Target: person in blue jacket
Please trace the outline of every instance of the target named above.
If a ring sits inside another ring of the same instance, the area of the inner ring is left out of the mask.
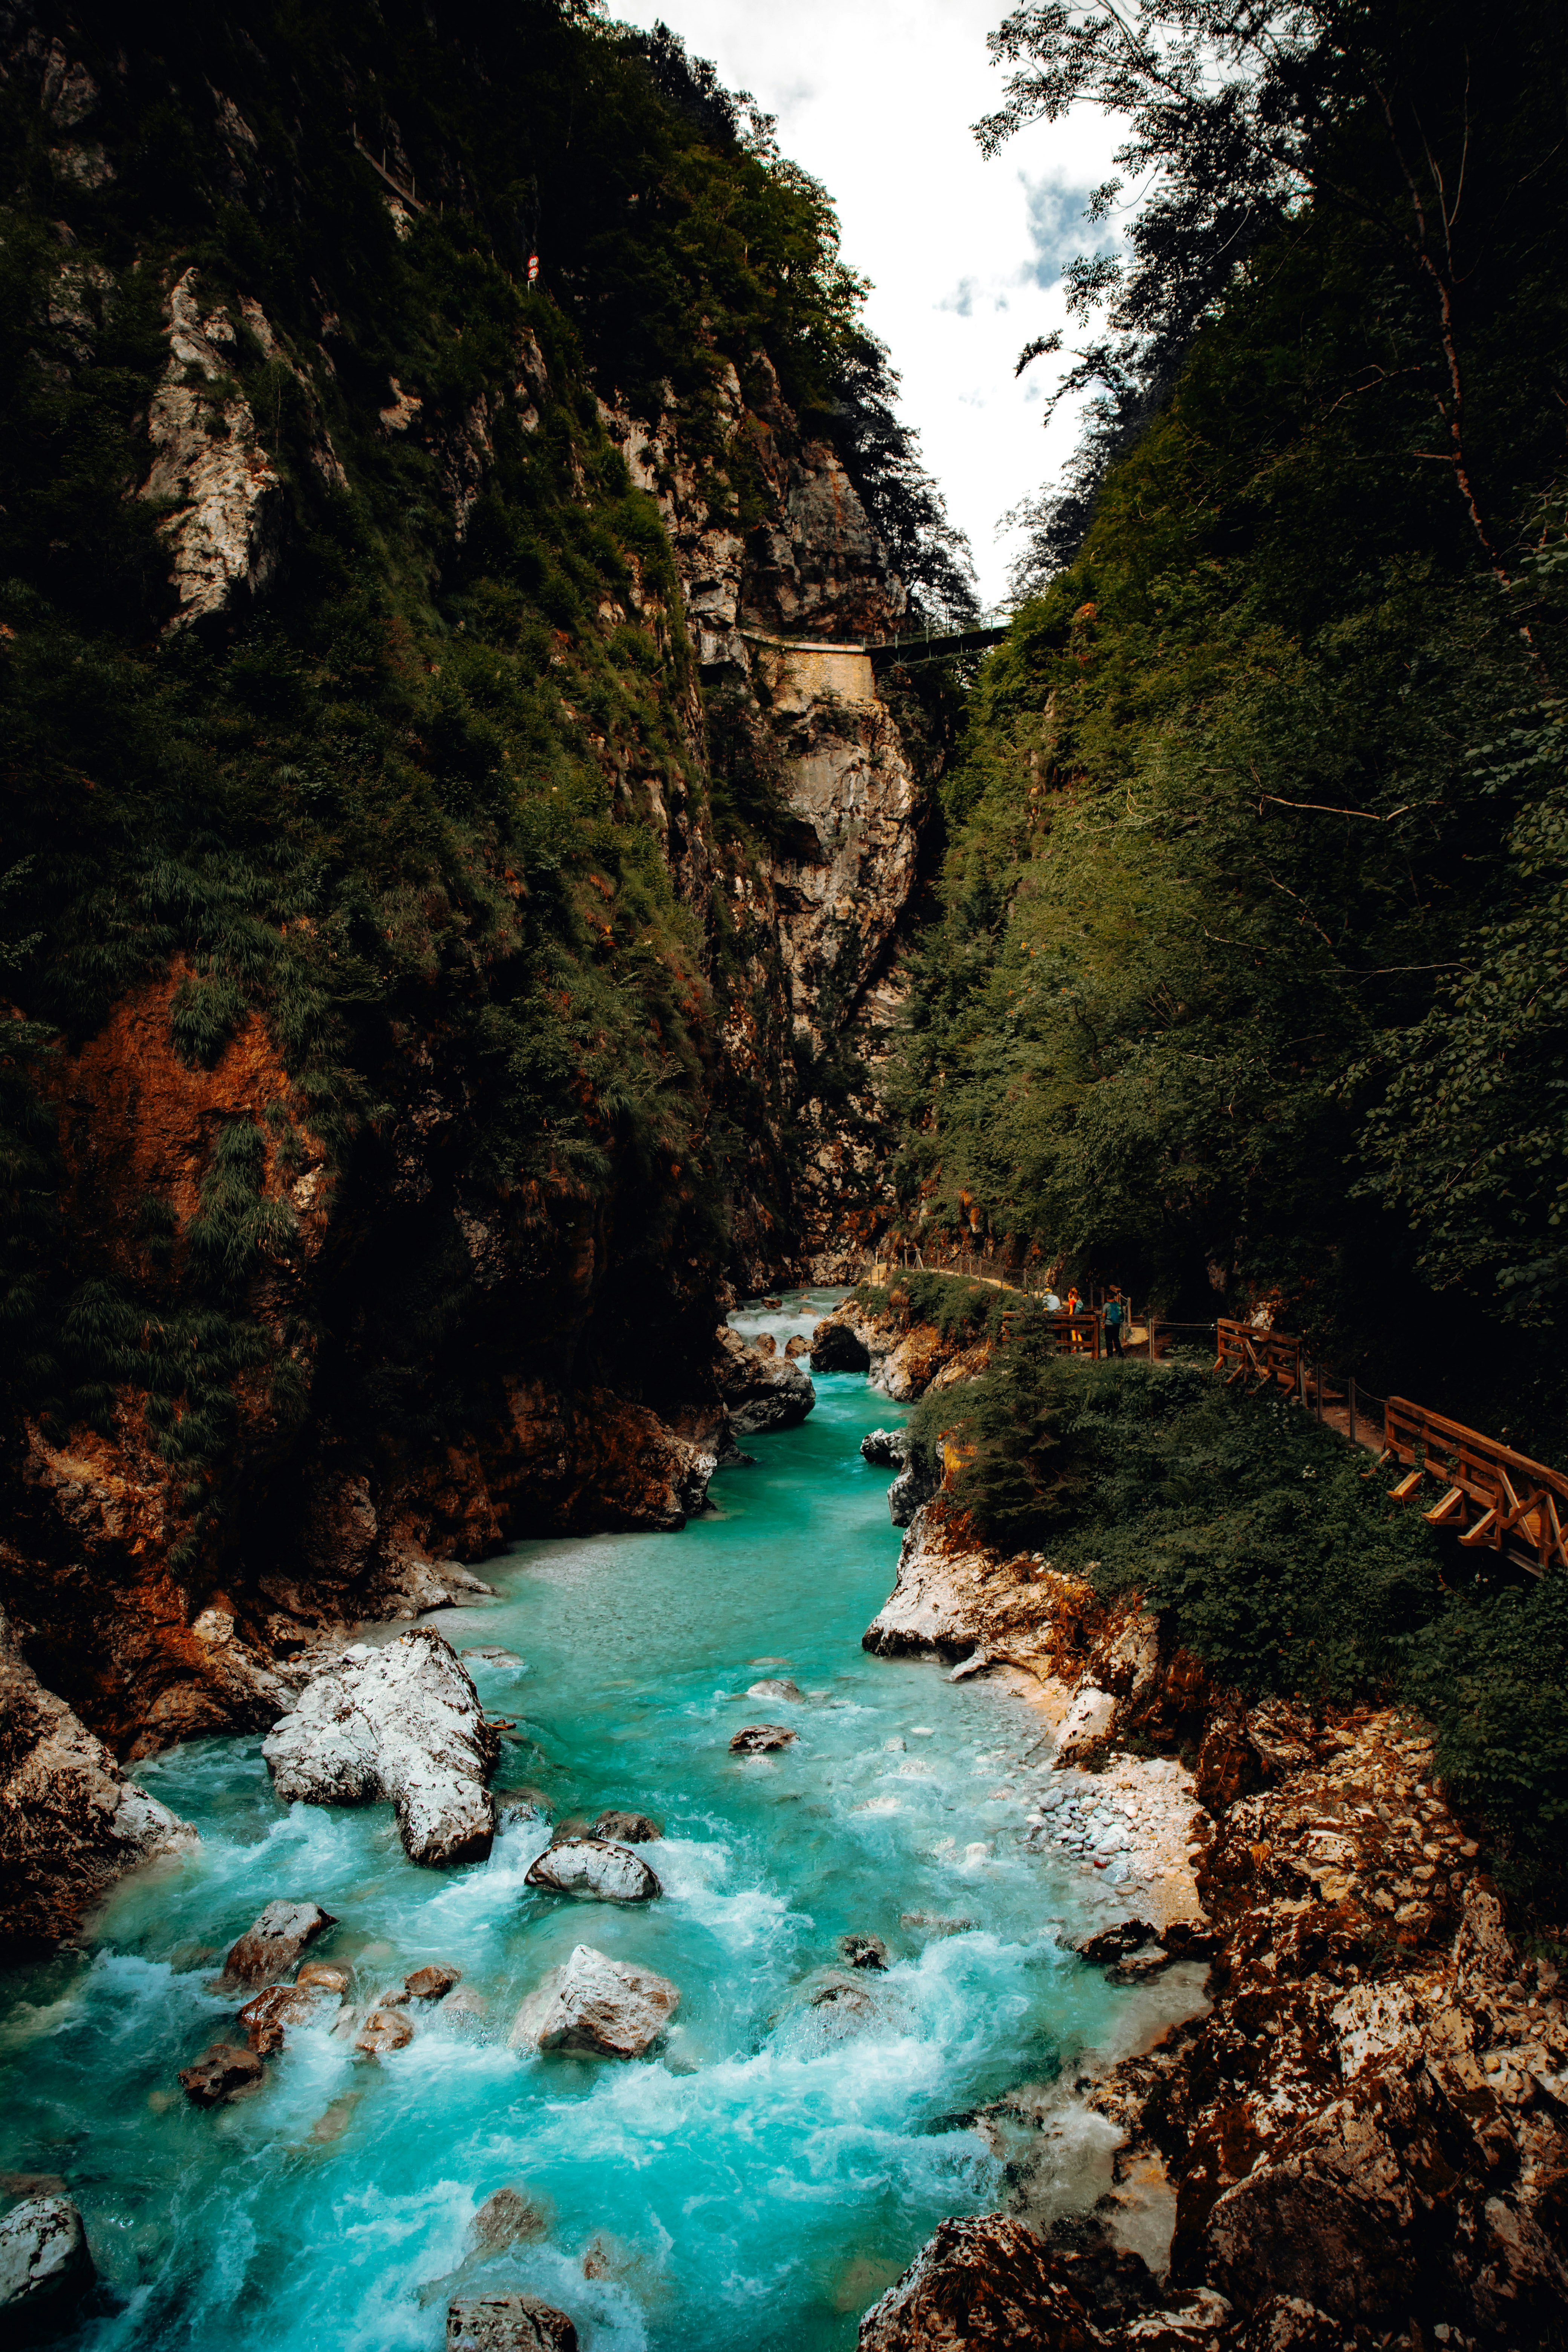
[[[1122,1352],[1122,1337],[1125,1311],[1121,1292],[1113,1288],[1103,1309],[1103,1323],[1107,1354],[1121,1357]]]

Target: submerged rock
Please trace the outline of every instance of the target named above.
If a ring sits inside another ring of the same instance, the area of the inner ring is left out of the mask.
[[[550,1818],[549,1801],[540,1790],[526,1788],[496,1791],[493,1799],[498,1828],[504,1828],[517,1822],[534,1821],[548,1822]]]
[[[295,1710],[274,1726],[262,1748],[279,1799],[323,1804],[361,1803],[385,1796],[394,1805],[405,1851],[413,1862],[430,1866],[485,1858],[491,1848],[495,1810],[486,1782],[499,1755],[499,1737],[485,1720],[473,1682],[448,1643],[431,1627],[418,1627],[381,1649],[356,1643],[307,1685]]]
[[[258,2087],[266,2074],[261,2057],[250,2049],[219,2042],[212,2044],[198,2062],[180,2071],[178,2079],[193,2104],[208,2106],[227,2103]]]
[[[559,2309],[526,2294],[507,2294],[453,2299],[448,2307],[446,2344],[447,2352],[578,2352],[579,2340],[573,2320]]]
[[[721,1398],[728,1411],[731,1431],[738,1437],[795,1426],[815,1409],[816,1394],[810,1379],[796,1360],[762,1352],[727,1325],[719,1327],[715,1377]]]
[[[680,2000],[678,1989],[663,1977],[615,1960],[595,1948],[578,1945],[563,1965],[551,1971],[520,2007],[509,2038],[513,2048],[575,2050],[624,2057],[643,2055],[663,2033]]]
[[[494,2251],[547,2235],[550,2224],[547,2211],[510,2187],[504,2187],[484,2200],[475,2212],[471,2228],[478,2245]]]
[[[773,1723],[744,1727],[730,1739],[729,1746],[731,1753],[749,1754],[763,1753],[783,1748],[795,1740],[799,1735],[791,1727]]]
[[[662,1835],[661,1828],[649,1817],[638,1812],[611,1809],[601,1814],[593,1826],[592,1834],[595,1838],[623,1843],[635,1843],[658,1841]]]
[[[26,2199],[0,2221],[0,2306],[7,2342],[20,2342],[62,2325],[95,2277],[95,2269],[79,2211],[68,2195],[51,2194]]]
[[[835,2043],[883,2021],[883,2011],[859,1975],[827,1969],[817,1972],[803,1990],[803,2006],[813,2013],[814,2027],[823,2039]],[[863,1964],[851,1963],[858,1969]]]
[[[437,2001],[445,1998],[460,1981],[460,1971],[443,1964],[429,1964],[414,1970],[405,1979],[405,1992],[415,1999],[426,2001]]]
[[[804,1704],[804,1695],[793,1679],[772,1677],[762,1680],[747,1687],[746,1696],[795,1704]]]
[[[415,2037],[416,2028],[402,2008],[383,2003],[370,2010],[354,2038],[354,2047],[366,2055],[377,2055],[406,2047]]]
[[[881,1971],[888,1968],[889,1957],[887,1946],[880,1937],[871,1934],[849,1933],[838,1938],[838,1950],[852,1969]]]
[[[351,1980],[349,1972],[344,1969],[319,1962],[309,1962],[300,1967],[294,1980],[299,1987],[314,1986],[346,1997]]]
[[[336,1924],[335,1918],[314,1902],[281,1899],[268,1905],[251,1927],[229,1949],[223,1973],[230,1982],[257,1983],[278,1978],[295,1964],[305,1946],[325,1928]]]
[[[661,1894],[660,1881],[641,1857],[619,1844],[596,1837],[565,1839],[546,1849],[526,1874],[525,1885],[564,1893],[583,1893],[596,1899],[624,1902],[646,1901]]]

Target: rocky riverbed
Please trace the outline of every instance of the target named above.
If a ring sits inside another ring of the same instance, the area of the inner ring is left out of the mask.
[[[1110,1604],[1037,1556],[988,1550],[940,1492],[912,1516],[890,1593],[887,1479],[905,1457],[863,1381],[821,1372],[816,1409],[721,1475],[718,1509],[682,1536],[531,1545],[505,1565],[479,1643],[471,1615],[311,1661],[273,1758],[310,1785],[270,1779],[258,1740],[142,1767],[171,1818],[203,1829],[121,1890],[101,1940],[13,2008],[9,2162],[37,2164],[73,2117],[69,2177],[15,2172],[4,2252],[26,2291],[106,2296],[139,2352],[209,2286],[202,2231],[237,2216],[265,2254],[241,2267],[283,2352],[307,2352],[281,2279],[308,2280],[310,2309],[375,2309],[389,2342],[434,2343],[439,2304],[464,2344],[580,2340],[589,2352],[634,2352],[650,2340],[726,2352],[764,2308],[816,2347],[1008,2346],[1323,2352],[1347,2345],[1549,2345],[1561,2301],[1565,2031],[1552,1971],[1514,1948],[1479,1843],[1444,1799],[1422,1728],[1384,1711],[1243,1706],[1132,1598]],[[473,1811],[490,1852],[433,1868],[419,1830]],[[200,2227],[170,2234],[146,2186],[175,2162]],[[349,2239],[320,2229],[321,2189],[366,2218]]]
[[[1204,1961],[1189,1955],[1124,1986],[1074,1949],[1121,1916],[1124,1853],[1081,1864],[1041,1841],[1047,1724],[1004,1668],[951,1680],[918,1658],[872,1656],[858,1638],[887,1593],[900,1541],[861,1440],[893,1416],[860,1376],[815,1375],[816,1405],[740,1361],[748,1389],[785,1399],[793,1424],[759,1428],[714,1482],[714,1507],[682,1532],[536,1541],[486,1565],[497,1590],[416,1631],[384,1625],[304,1660],[254,1736],[193,1742],[137,1767],[147,1790],[202,1838],[123,1881],[89,1932],[6,1989],[0,2155],[20,2208],[63,2193],[99,2275],[61,2281],[129,2352],[162,2352],[198,2311],[241,2352],[311,2352],[326,2312],[349,2340],[431,2352],[447,2326],[489,2352],[525,2325],[574,2329],[585,2352],[731,2352],[765,2320],[809,2352],[840,2352],[942,2215],[997,2204],[1028,2168],[1031,2221],[1047,2221],[1114,2189],[1125,2243],[1152,2242],[1163,2188],[1109,2177],[1117,2130],[1076,2088],[1198,2006]],[[755,1366],[797,1365],[811,1318],[797,1304],[739,1320]],[[74,2261],[67,2218],[44,2210],[16,2225],[23,2267]],[[438,1861],[425,1836],[473,1822],[489,1852]],[[416,1734],[427,1745],[428,1783],[412,1771]]]
[[[1121,1916],[1079,1947],[1121,1981],[1158,1977],[1179,1955],[1207,1954],[1209,2006],[1144,2052],[1084,2075],[1076,2092],[1114,2135],[1109,2187],[1090,2213],[1042,2215],[1036,2192],[1063,2125],[1061,2087],[1021,2088],[994,2118],[1016,2185],[1003,2215],[947,2223],[861,2324],[861,2352],[927,2346],[1238,2347],[1248,2352],[1325,2352],[1368,2345],[1519,2346],[1554,2341],[1568,2291],[1563,2241],[1568,2164],[1568,2030],[1555,1969],[1515,1948],[1478,1840],[1445,1800],[1424,1728],[1385,1709],[1248,1706],[1213,1681],[1136,1600],[1108,1603],[1035,1555],[997,1554],[940,1495],[910,1525],[894,1591],[864,1638],[880,1655],[924,1655],[949,1675],[1003,1675],[1028,1693],[1046,1727],[1037,1750],[1002,1776],[993,1801],[1022,1813],[1026,1843],[1075,1857],[1115,1892]],[[1129,2192],[1144,2237],[1125,2225]]]

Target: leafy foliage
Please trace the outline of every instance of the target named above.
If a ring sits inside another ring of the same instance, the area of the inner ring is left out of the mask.
[[[1130,12],[1103,0],[1016,8],[989,41],[995,60],[1013,68],[1005,104],[977,127],[988,152],[1036,121],[1056,121],[1087,100],[1127,123],[1119,176],[1093,194],[1088,217],[1105,219],[1130,181],[1138,191],[1126,231],[1127,257],[1080,257],[1068,268],[1068,311],[1091,332],[1054,396],[1100,385],[1066,492],[1034,503],[1037,542],[1022,566],[1022,586],[1037,587],[1079,544],[1099,480],[1162,401],[1192,340],[1262,247],[1307,216],[1355,229],[1363,243],[1382,333],[1353,388],[1359,395],[1400,377],[1415,380],[1439,418],[1433,460],[1447,467],[1489,567],[1508,577],[1486,470],[1495,446],[1474,409],[1477,328],[1484,328],[1500,247],[1530,275],[1550,265],[1553,232],[1538,213],[1539,173],[1556,145],[1562,67],[1554,11],[1525,0],[1489,12],[1484,40],[1461,0],[1436,8],[1403,0],[1271,0],[1237,12],[1211,0],[1142,0]],[[1026,345],[1018,368],[1062,346],[1056,333]]]
[[[931,1458],[952,1429],[964,1458],[953,1484],[955,1498],[991,1541],[1008,1549],[1049,1542],[1073,1522],[1083,1497],[1082,1454],[1066,1434],[1068,1392],[1058,1374],[1051,1326],[1037,1303],[1014,1304],[1004,1332],[997,1319],[993,1325],[1005,1343],[991,1367],[964,1386],[954,1422],[954,1399],[948,1393],[922,1397],[910,1423],[914,1444]]]
[[[716,1069],[710,971],[726,964],[670,880],[666,808],[740,860],[777,815],[766,776],[735,778],[739,813],[710,806],[700,706],[673,560],[656,498],[635,487],[595,395],[680,406],[683,441],[724,512],[744,467],[726,392],[733,371],[770,367],[810,431],[904,467],[906,552],[952,541],[888,402],[826,191],[778,154],[768,123],[663,28],[646,37],[543,0],[500,13],[472,5],[207,12],[176,0],[150,49],[107,7],[76,10],[62,37],[97,90],[85,128],[58,124],[24,75],[0,91],[9,192],[0,226],[0,809],[12,887],[3,908],[11,1019],[0,1057],[1,1286],[15,1406],[103,1423],[121,1388],[143,1392],[155,1444],[216,1475],[232,1448],[235,1382],[289,1396],[325,1361],[345,1418],[397,1441],[462,1427],[500,1349],[466,1234],[495,1232],[533,1276],[539,1346],[578,1257],[616,1265],[623,1314],[711,1328],[703,1296],[726,1247],[737,1112]],[[215,1125],[195,1207],[117,1198],[65,1228],[54,1093],[69,1055],[129,997],[186,1069],[214,1072],[239,1040],[282,1061],[281,1129]],[[198,628],[170,627],[168,503],[147,498],[149,404],[166,375],[168,289],[188,269],[226,356],[222,381],[194,385],[220,439],[226,403],[245,402],[272,476],[277,563],[264,593]],[[356,1203],[331,1280],[332,1346],[285,1312],[293,1177],[316,1163]],[[433,1190],[424,1209],[401,1192],[417,1158]]]
[[[1558,408],[1568,173],[1541,109],[1536,19],[1523,12],[1488,58],[1473,163],[1486,263],[1467,283],[1459,340],[1469,457],[1485,531],[1429,450],[1439,343],[1388,255],[1384,218],[1301,190],[1280,233],[1257,245],[1205,312],[1170,397],[1098,488],[1094,524],[1076,562],[1024,606],[971,698],[969,730],[942,787],[950,834],[937,922],[920,943],[896,1091],[905,1133],[897,1178],[910,1233],[975,1231],[1192,1319],[1264,1300],[1374,1390],[1414,1392],[1540,1452],[1561,1451],[1562,1370],[1547,1331],[1557,1292],[1563,1160],[1558,711],[1551,686],[1564,658]],[[1385,169],[1387,130],[1339,86],[1322,97],[1312,136],[1367,175]],[[1504,200],[1526,169],[1535,195],[1517,217]]]
[[[1256,1699],[1282,1694],[1314,1705],[1366,1699],[1408,1704],[1438,1727],[1438,1767],[1457,1791],[1486,1815],[1521,1888],[1560,1870],[1568,1794],[1568,1579],[1453,1581],[1458,1565],[1415,1510],[1394,1504],[1370,1458],[1289,1404],[1236,1397],[1195,1365],[1100,1362],[1053,1357],[1032,1322],[1004,1344],[980,1380],[921,1401],[910,1426],[927,1450],[943,1434],[972,1453],[952,1490],[984,1535],[1004,1550],[1047,1549],[1058,1570],[1086,1576],[1102,1594],[1137,1591],[1221,1683]]]
[[[1015,1305],[1009,1295],[988,1284],[916,1270],[901,1273],[887,1286],[863,1282],[851,1296],[873,1315],[895,1314],[909,1325],[921,1324],[935,1327],[944,1341],[970,1345],[1001,1332]]]

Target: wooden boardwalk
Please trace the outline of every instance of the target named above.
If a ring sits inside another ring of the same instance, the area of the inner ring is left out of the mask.
[[[1131,1322],[1122,1353],[1155,1362],[1189,1332],[1215,1334],[1215,1372],[1247,1394],[1273,1394],[1300,1407],[1395,1474],[1388,1492],[1395,1501],[1419,1501],[1428,1524],[1450,1529],[1466,1549],[1491,1551],[1536,1574],[1568,1567],[1568,1475],[1442,1414],[1401,1397],[1382,1398],[1309,1361],[1301,1338],[1228,1318],[1205,1325],[1166,1324],[1149,1315],[1142,1327]],[[958,1265],[910,1267],[889,1261],[869,1261],[863,1277],[885,1286],[900,1272],[929,1272],[980,1283],[1021,1296],[1037,1296],[1045,1281],[1014,1283],[961,1259]],[[1093,1311],[1051,1318],[1066,1352],[1092,1360],[1102,1356],[1102,1315]]]

